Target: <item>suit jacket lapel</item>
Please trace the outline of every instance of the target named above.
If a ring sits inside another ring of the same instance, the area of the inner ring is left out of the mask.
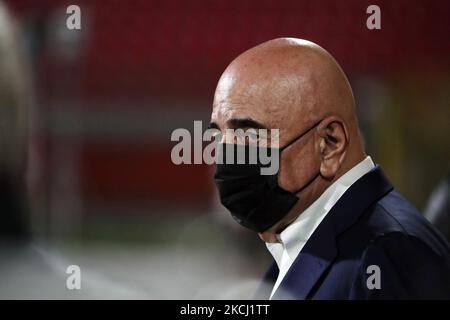
[[[337,254],[336,241],[336,237],[356,222],[358,219],[367,208],[393,189],[393,187],[377,165],[375,168],[353,184],[344,194],[333,207],[315,231],[293,263],[274,295],[274,299],[286,298],[286,293],[290,296],[287,298],[303,299],[307,298],[311,290],[318,281],[324,272],[333,261]]]
[[[308,241],[304,248],[297,257],[288,271],[274,295],[272,299],[305,299],[310,291],[317,282],[323,273],[333,261],[337,253],[333,229],[330,221],[321,224]]]

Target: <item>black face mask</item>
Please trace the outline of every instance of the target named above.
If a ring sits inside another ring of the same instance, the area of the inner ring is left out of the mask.
[[[307,183],[295,192],[286,191],[278,185],[278,170],[275,174],[261,175],[261,169],[271,166],[266,161],[262,161],[261,155],[270,158],[278,153],[278,161],[281,157],[281,152],[298,140],[319,124],[322,119],[280,149],[246,145],[230,144],[218,144],[216,159],[216,169],[214,180],[219,192],[221,203],[228,209],[235,220],[241,225],[257,232],[262,232],[270,228],[286,216],[299,199],[296,194],[311,184],[320,175],[320,171],[312,176]],[[237,154],[245,155],[245,164],[240,164],[237,160]],[[251,155],[256,157],[256,161],[250,164]],[[226,153],[233,150],[232,155]]]

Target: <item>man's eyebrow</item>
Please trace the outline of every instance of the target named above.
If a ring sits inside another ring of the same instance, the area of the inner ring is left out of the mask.
[[[267,127],[259,122],[250,118],[242,118],[244,119],[237,118],[233,118],[227,121],[227,123],[228,127],[233,129],[246,128],[262,129],[266,129]]]

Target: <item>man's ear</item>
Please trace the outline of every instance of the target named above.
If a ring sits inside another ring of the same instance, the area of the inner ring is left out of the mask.
[[[348,136],[347,129],[344,122],[338,116],[330,116],[323,120],[318,127],[318,133],[320,137],[319,148],[321,159],[320,174],[326,179],[332,180],[335,176],[344,160],[346,154],[348,142]]]

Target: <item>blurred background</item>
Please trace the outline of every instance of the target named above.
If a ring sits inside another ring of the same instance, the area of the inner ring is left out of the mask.
[[[238,54],[266,40],[287,36],[308,39],[321,45],[335,57],[349,77],[356,97],[360,122],[368,153],[381,166],[397,188],[419,209],[424,210],[431,192],[448,173],[450,161],[450,82],[449,1],[334,1],[204,0],[196,1],[174,0],[90,0],[3,0],[0,12],[0,108],[0,121],[5,127],[1,153],[4,189],[0,214],[3,233],[24,240],[18,244],[3,245],[0,255],[0,298],[159,298],[249,298],[271,260],[263,242],[254,234],[236,225],[218,203],[212,179],[213,168],[207,165],[174,165],[169,157],[175,143],[169,140],[173,129],[185,128],[193,132],[194,119],[204,121],[204,130],[208,124],[215,86],[223,70]],[[82,290],[66,290],[66,268],[70,265],[81,266]],[[375,3],[381,8],[381,30],[368,30],[366,8]],[[81,7],[81,30],[68,30],[66,8],[72,4]]]

